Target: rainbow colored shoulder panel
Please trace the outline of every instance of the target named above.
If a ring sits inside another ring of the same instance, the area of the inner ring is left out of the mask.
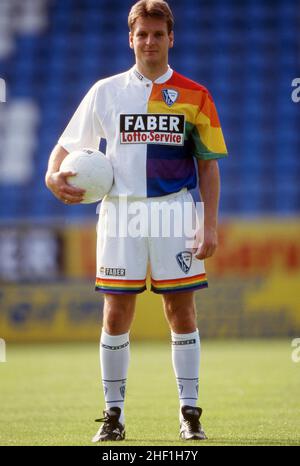
[[[215,104],[208,90],[203,86],[185,77],[174,71],[171,78],[165,83],[161,84],[154,84],[148,105],[148,113],[163,113],[167,111],[176,114],[180,113],[185,115],[185,141],[189,141],[189,151],[198,158],[207,159],[220,158],[227,155],[227,151]],[[171,90],[177,93],[176,100],[169,109],[163,97],[163,90]]]

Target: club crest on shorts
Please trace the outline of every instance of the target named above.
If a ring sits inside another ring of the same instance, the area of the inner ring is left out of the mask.
[[[162,92],[163,98],[166,104],[170,107],[175,103],[179,95],[179,94],[176,90],[170,89],[163,89]]]
[[[186,274],[188,273],[191,267],[192,261],[192,253],[188,251],[183,251],[179,253],[176,256],[177,261],[182,271]]]

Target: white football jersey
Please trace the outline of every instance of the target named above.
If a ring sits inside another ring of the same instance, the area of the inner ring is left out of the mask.
[[[184,188],[191,189],[196,186],[197,179],[194,158],[211,159],[226,156],[227,152],[214,103],[208,91],[202,86],[178,74],[169,67],[165,74],[153,82],[142,75],[134,67],[128,71],[99,81],[93,85],[80,104],[57,143],[69,152],[85,148],[98,149],[101,137],[107,140],[106,154],[112,164],[114,172],[114,183],[110,192],[110,196],[126,195],[130,197],[153,197],[162,196],[177,192]]]

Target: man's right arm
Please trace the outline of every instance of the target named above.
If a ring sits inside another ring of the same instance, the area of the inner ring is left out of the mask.
[[[64,159],[69,153],[61,146],[57,144],[50,155],[48,163],[48,168],[45,177],[45,181],[46,185],[51,192],[60,200],[65,203],[72,204],[77,204],[81,202],[85,191],[81,189],[72,186],[68,184],[67,179],[69,176],[73,176],[77,173],[69,172],[61,172],[60,169],[61,164]]]

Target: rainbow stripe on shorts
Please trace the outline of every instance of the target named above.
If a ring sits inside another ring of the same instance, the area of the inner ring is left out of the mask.
[[[206,272],[202,274],[196,275],[191,277],[175,279],[167,280],[154,280],[151,276],[151,291],[162,294],[163,293],[175,292],[186,291],[192,291],[194,290],[208,287],[207,277],[206,276]]]
[[[146,279],[138,280],[120,280],[116,279],[96,278],[95,290],[100,292],[112,294],[126,294],[130,293],[135,294],[143,292],[146,288]]]

